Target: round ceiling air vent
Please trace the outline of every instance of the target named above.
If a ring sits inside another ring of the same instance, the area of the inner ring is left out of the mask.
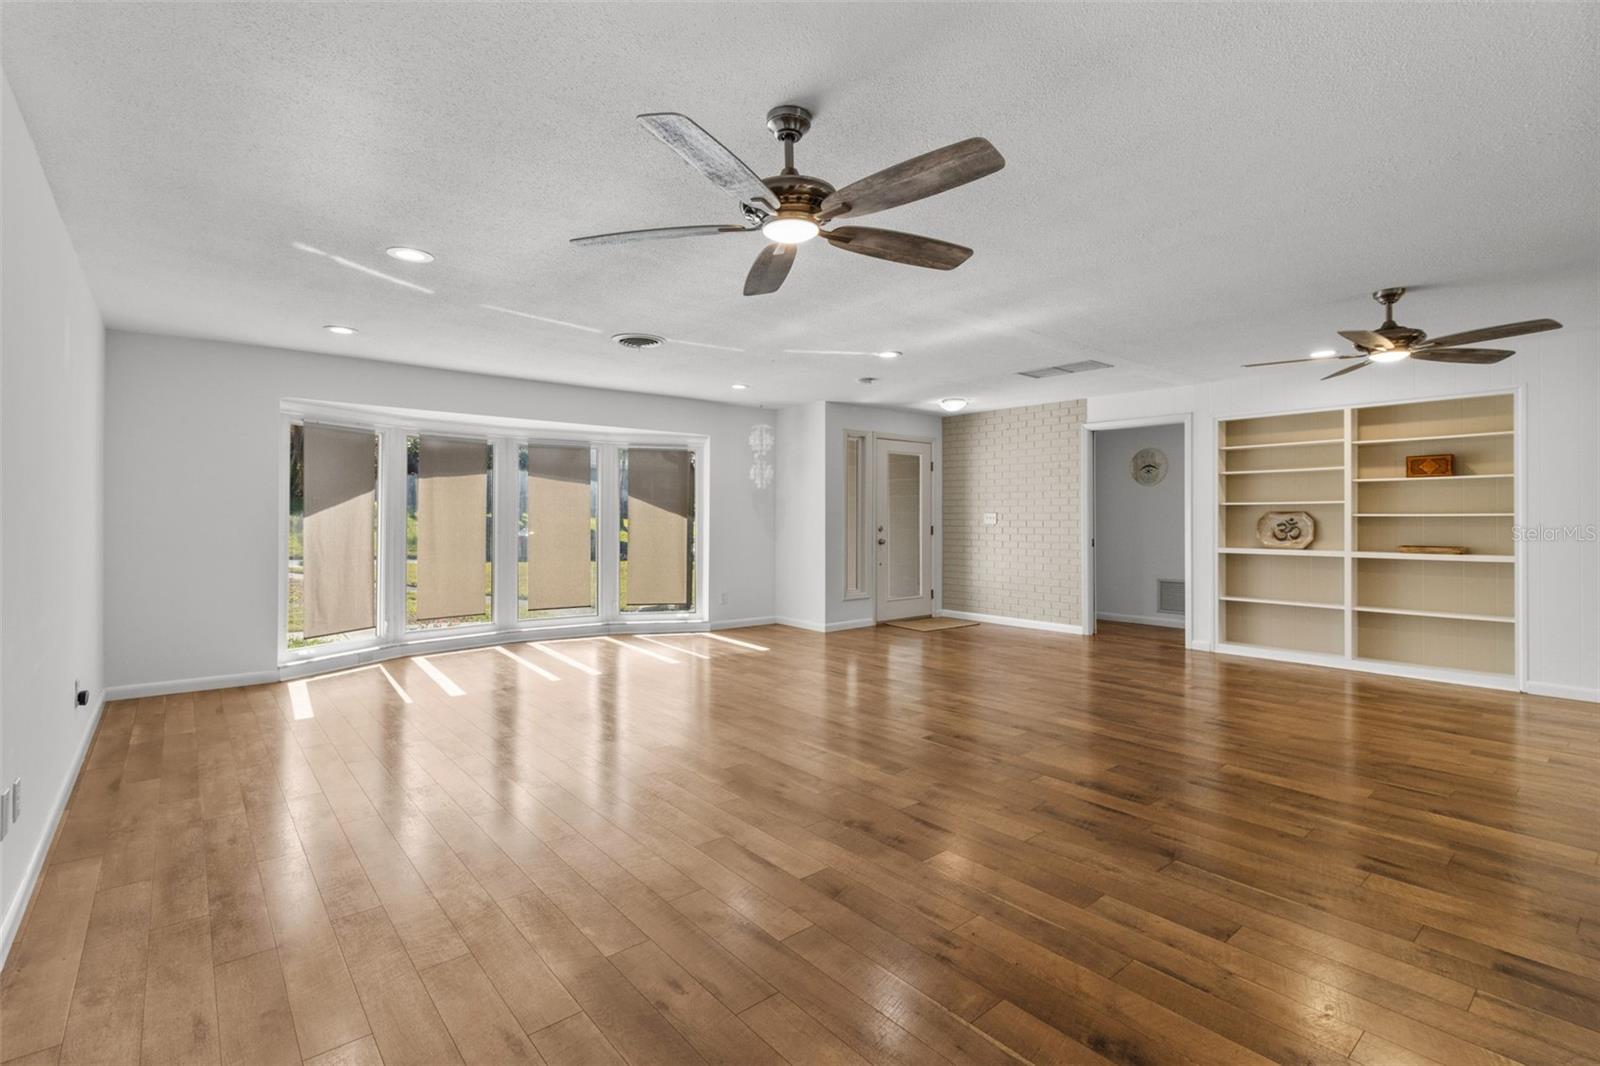
[[[651,349],[661,346],[664,342],[664,338],[655,335],[640,333],[625,332],[613,335],[612,340],[619,345],[632,350],[644,350]]]

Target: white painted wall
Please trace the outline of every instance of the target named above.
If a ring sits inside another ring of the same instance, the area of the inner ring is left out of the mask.
[[[1193,558],[1191,595],[1194,645],[1208,649],[1214,642],[1216,463],[1216,420],[1252,414],[1422,399],[1461,393],[1524,389],[1525,525],[1574,530],[1575,536],[1527,542],[1524,552],[1529,691],[1600,701],[1600,542],[1594,537],[1600,518],[1600,331],[1573,321],[1562,308],[1594,308],[1593,288],[1577,283],[1532,294],[1522,307],[1526,314],[1486,311],[1482,324],[1550,313],[1570,320],[1565,330],[1515,340],[1519,355],[1490,367],[1458,367],[1416,363],[1371,368],[1325,383],[1309,368],[1268,368],[1226,382],[1090,398],[1089,417],[1092,422],[1193,412]],[[1443,323],[1467,329],[1480,323]]]
[[[103,325],[9,85],[4,84],[0,118],[0,394],[0,782],[23,779],[21,814],[0,846],[0,959],[9,948],[35,874],[97,717],[101,694]],[[90,690],[89,707],[74,706],[74,680]]]
[[[775,614],[780,622],[818,631],[825,627],[827,615],[824,591],[826,548],[825,512],[822,503],[825,490],[825,448],[826,404],[818,401],[782,409],[778,415],[776,479],[776,546],[774,561]]]
[[[1097,618],[1183,627],[1183,614],[1161,614],[1157,609],[1157,579],[1184,580],[1184,427],[1180,424],[1098,431],[1093,433],[1094,467],[1095,606]],[[1169,464],[1165,479],[1155,487],[1135,483],[1130,473],[1132,456],[1143,448],[1157,448],[1166,454]]]
[[[758,408],[540,383],[230,343],[115,331],[107,332],[106,507],[106,676],[112,687],[258,674],[277,669],[278,634],[280,401],[286,398],[707,435],[709,492],[701,513],[710,575],[708,615],[713,624],[771,621],[773,613],[774,490],[755,488],[750,478],[750,427],[773,421],[771,412]]]
[[[837,403],[826,403],[824,511],[826,515],[826,552],[822,585],[826,599],[826,622],[829,630],[871,624],[874,618],[874,598],[845,599],[845,556],[847,532],[844,521],[845,483],[845,435],[848,430],[879,436],[932,440],[936,474],[930,479],[934,530],[942,529],[939,470],[942,416],[893,409]],[[942,535],[936,532],[933,548],[933,570],[936,593],[940,582]],[[869,446],[868,500],[877,486],[875,448]],[[876,568],[869,563],[869,594]]]

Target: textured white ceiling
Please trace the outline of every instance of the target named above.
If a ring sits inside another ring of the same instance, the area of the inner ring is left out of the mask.
[[[1235,376],[1242,361],[1299,355],[1380,320],[1372,288],[1415,285],[1399,316],[1434,333],[1544,314],[1594,326],[1594,301],[1552,307],[1539,284],[1600,275],[1598,8],[1594,5],[1036,5],[4,4],[3,62],[109,324],[545,379],[762,404],[828,399],[916,406],[956,393],[987,407]],[[954,273],[915,270],[808,244],[780,294],[746,299],[739,288],[761,240],[744,236],[577,249],[567,237],[641,226],[740,221],[730,202],[634,124],[635,113],[673,109],[694,117],[765,175],[782,159],[763,122],[767,108],[787,101],[813,108],[817,124],[799,148],[800,168],[840,185],[907,157],[974,134],[990,137],[1009,162],[1000,174],[866,222],[971,244],[977,254]],[[1089,357],[1117,368],[1035,383],[1013,372]],[[725,348],[676,344],[636,355],[606,340],[624,329]],[[785,348],[871,350],[903,348],[904,359],[784,355]],[[382,255],[391,243],[431,249],[437,263],[410,267]],[[340,263],[341,258],[429,289],[407,288]],[[353,339],[323,333],[329,321],[360,327]]]

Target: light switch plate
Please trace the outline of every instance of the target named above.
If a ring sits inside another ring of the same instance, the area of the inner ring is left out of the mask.
[[[994,526],[998,524],[998,512],[985,512],[982,517],[982,524],[985,526]]]

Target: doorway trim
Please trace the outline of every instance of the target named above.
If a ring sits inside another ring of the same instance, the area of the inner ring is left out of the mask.
[[[1083,502],[1081,568],[1080,576],[1081,592],[1082,632],[1087,637],[1096,632],[1095,597],[1095,486],[1094,433],[1102,431],[1181,424],[1183,428],[1184,574],[1185,588],[1184,643],[1186,649],[1193,647],[1194,600],[1193,573],[1193,416],[1189,411],[1173,414],[1081,423],[1080,429],[1080,480]]]
[[[927,614],[935,616],[939,615],[941,565],[940,546],[942,523],[939,464],[941,460],[939,442],[930,437],[890,433],[871,433],[869,437],[872,455],[868,479],[872,487],[872,506],[869,512],[869,543],[871,547],[871,587],[872,617],[874,625],[882,622],[878,535],[876,530],[887,509],[888,501],[881,497],[878,473],[886,452],[885,444],[909,444],[928,447],[930,456],[926,500],[931,529],[927,539],[930,595]]]

